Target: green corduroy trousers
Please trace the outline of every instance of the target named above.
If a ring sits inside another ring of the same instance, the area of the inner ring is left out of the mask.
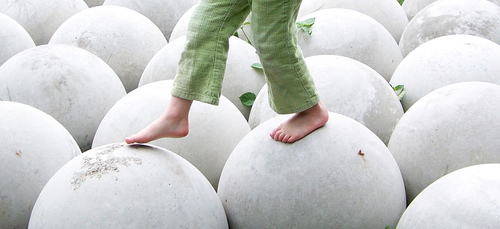
[[[269,101],[271,108],[280,114],[296,113],[307,109],[318,103],[319,97],[312,78],[308,70],[301,49],[297,46],[296,21],[301,0],[201,0],[192,15],[188,27],[186,44],[180,60],[171,95],[190,100],[195,100],[216,105],[219,103],[229,46],[229,39],[240,27],[251,11],[252,13],[251,25],[253,38],[252,42],[258,54],[263,67],[269,91]]]

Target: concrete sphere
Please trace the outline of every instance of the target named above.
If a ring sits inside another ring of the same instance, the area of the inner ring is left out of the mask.
[[[322,100],[331,112],[335,112],[349,117],[359,122],[375,133],[384,143],[388,143],[390,137],[395,126],[403,114],[403,109],[399,100],[393,90],[383,77],[374,70],[358,61],[346,57],[330,55],[306,57],[306,61]],[[253,128],[265,121],[277,115],[269,106],[268,101],[268,89],[265,85],[257,97],[251,111],[249,121],[250,127]]]
[[[195,8],[199,4],[196,4],[186,11],[178,21],[174,27],[171,34],[170,39],[170,41],[181,37],[186,35],[187,34],[188,24],[192,14]],[[251,24],[244,26],[236,31],[239,38],[249,43],[254,39],[252,39],[252,35]],[[251,12],[246,19],[245,22],[251,22]],[[247,37],[244,36],[244,33],[246,33]]]
[[[498,193],[500,193],[500,164],[482,164],[464,168],[446,175],[430,185],[411,203],[396,227],[401,229],[410,228],[495,228],[499,227],[500,203],[500,199]]]
[[[174,0],[149,0],[145,1],[127,0],[105,0],[103,5],[114,5],[126,7],[134,10],[142,14],[148,18],[157,25],[168,40],[172,31],[177,22],[184,14],[188,10],[200,0],[184,0],[180,1]]]
[[[83,151],[89,149],[95,132],[101,120],[114,103],[126,94],[123,86],[117,76],[109,66],[96,56],[82,49],[65,45],[41,45],[21,52],[10,59],[0,67],[0,100],[7,101],[13,101],[28,104],[41,110],[58,120],[73,136]]]
[[[0,228],[27,228],[31,211],[38,196],[47,182],[62,166],[81,153],[77,144],[69,132],[58,122],[50,116],[40,110],[24,104],[6,101],[0,101],[0,125],[2,129],[0,133],[0,168],[0,191],[1,195],[0,202]]]
[[[301,6],[298,16],[300,18],[308,14],[322,9],[335,8],[342,8],[354,10],[365,14],[373,18],[385,27],[392,35],[396,41],[399,41],[400,37],[408,23],[408,20],[406,15],[397,1],[391,0],[359,0],[355,1],[347,0],[303,0]]]
[[[315,23],[311,28],[313,33],[309,36],[305,31],[298,30],[298,43],[303,50],[304,56],[323,55],[340,55],[355,59],[369,66],[374,69],[388,81],[396,68],[402,59],[402,54],[395,40],[385,27],[370,17],[362,13],[353,10],[336,8],[320,10],[302,17],[299,21],[305,20],[309,18],[315,18]]]
[[[253,63],[261,63],[255,50],[251,45],[244,41],[235,37],[229,38],[230,47],[226,64],[225,75],[222,87],[222,94],[232,102],[248,120],[248,118],[251,108],[243,105],[239,97],[245,93],[250,92],[257,94],[265,83],[265,79],[263,71],[252,67]],[[161,49],[151,60],[146,67],[139,82],[139,86],[152,82],[163,80],[167,80],[175,78],[178,65],[184,46],[186,39],[184,35],[183,37],[176,39]]]
[[[112,144],[93,149],[72,160],[63,167],[50,179],[37,200],[32,213],[28,228],[70,228],[76,225],[80,228],[163,228],[167,226],[171,228],[227,228],[227,220],[222,206],[214,190],[206,179],[195,167],[179,156],[167,150],[161,148],[145,145]]]
[[[79,12],[88,8],[87,4],[82,0],[18,0],[14,1],[10,0],[0,0],[0,13],[3,13],[11,17],[24,27],[37,45],[47,44],[50,38],[59,26],[70,17]]]
[[[460,34],[474,35],[486,38],[500,45],[500,7],[492,3],[485,0],[479,0],[475,1],[467,0],[443,0],[437,1],[429,5],[419,12],[408,24],[402,35],[399,45],[403,55],[405,56],[422,44],[435,38],[447,35]]]
[[[24,28],[18,23],[7,15],[0,13],[0,66],[7,60],[16,54],[26,49],[34,47],[35,45],[34,41]]]
[[[405,183],[408,200],[412,200],[427,186],[444,175],[453,171],[467,166],[484,163],[500,163],[500,155],[497,150],[500,146],[500,121],[498,117],[500,110],[500,86],[495,84],[480,82],[465,82],[442,87],[428,94],[412,106],[403,116],[395,128],[388,145],[400,167]]]
[[[218,193],[226,211],[229,223],[231,228],[383,228],[390,225],[395,226],[406,206],[403,181],[396,162],[383,142],[369,130],[354,120],[338,114],[330,113],[330,121],[323,127],[318,129],[299,141],[289,144],[278,142],[270,138],[267,133],[289,117],[278,116],[253,129],[236,147],[227,161],[221,176]]]
[[[409,20],[410,20],[419,12],[427,6],[436,1],[438,0],[405,0],[403,4],[402,3],[402,7]],[[487,0],[495,4],[500,6],[500,0]]]
[[[121,80],[124,85],[127,93],[136,88],[146,65],[151,59],[167,42],[165,38],[157,26],[144,16],[133,10],[124,7],[114,6],[100,6],[91,8],[75,15],[62,24],[54,34],[50,41],[51,44],[66,44],[82,48],[95,54],[107,63],[114,70]]]
[[[405,110],[409,108],[417,101],[425,95],[438,88],[454,83],[469,81],[481,81],[500,84],[500,65],[497,63],[500,58],[500,45],[486,39],[480,37],[468,35],[449,35],[431,40],[420,46],[407,56],[402,61],[395,71],[390,81],[391,85],[404,85],[407,91],[401,102]]]
[[[150,143],[170,150],[180,155],[197,167],[208,179],[214,187],[217,187],[222,169],[232,150],[245,135],[251,131],[245,119],[234,105],[223,96],[218,107],[198,102],[193,103],[190,113],[190,130],[189,135],[183,138],[163,138]],[[141,87],[131,92],[113,106],[103,119],[96,133],[93,145],[95,147],[115,142],[123,141],[125,137],[138,132],[162,114],[169,101],[172,84],[171,79],[152,83]]]
[[[89,7],[100,6],[104,3],[104,0],[84,0]]]

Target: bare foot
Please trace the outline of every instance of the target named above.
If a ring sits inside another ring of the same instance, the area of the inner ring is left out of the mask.
[[[325,105],[320,101],[319,103],[308,109],[304,111],[297,113],[289,119],[283,123],[271,132],[270,135],[274,140],[279,141],[286,143],[291,143],[301,139],[310,133],[326,124],[328,120],[329,116],[328,111]]]
[[[162,115],[138,133],[124,139],[128,144],[135,143],[145,143],[161,138],[178,138],[183,137],[187,135],[189,131],[189,124],[188,120],[189,112],[192,102],[192,100],[186,100],[178,97],[172,96],[172,97],[166,109]]]

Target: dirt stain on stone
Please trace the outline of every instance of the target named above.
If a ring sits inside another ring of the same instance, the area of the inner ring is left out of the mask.
[[[20,151],[16,151],[15,154],[17,157],[21,158],[22,154],[22,151],[18,150]]]
[[[115,156],[114,152],[122,147],[126,144],[113,144],[103,147],[99,148],[96,153],[95,157],[85,156],[82,158],[83,162],[82,168],[84,170],[80,172],[75,172],[71,180],[71,184],[74,188],[74,190],[78,189],[82,183],[89,179],[96,178],[100,178],[106,174],[113,172],[119,172],[120,166],[129,166],[133,164],[137,165],[141,165],[143,161],[139,158],[131,157],[123,157]]]

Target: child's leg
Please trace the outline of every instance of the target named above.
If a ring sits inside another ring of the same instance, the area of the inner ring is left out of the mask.
[[[229,45],[229,37],[240,27],[250,10],[247,0],[201,0],[190,20],[185,48],[180,61],[177,75],[174,81],[174,86],[171,99],[165,111],[160,117],[138,133],[126,138],[126,143],[144,143],[165,137],[182,137],[187,135],[189,129],[188,120],[189,112],[193,99],[213,104],[218,104]]]
[[[187,40],[174,83],[174,87],[172,91],[172,95],[187,99],[200,101],[216,105],[218,104],[221,93],[222,82],[225,70],[230,38],[242,24],[250,12],[250,7],[247,0],[202,0],[191,17],[187,34]]]
[[[296,25],[296,20],[301,0],[253,0],[252,7],[252,24],[254,43],[264,68],[269,90],[270,106],[278,113],[296,113],[293,117],[271,132],[271,137],[278,141],[291,142],[298,140],[326,123],[328,119],[328,110],[319,100],[314,83],[305,63],[302,53],[297,44]]]

